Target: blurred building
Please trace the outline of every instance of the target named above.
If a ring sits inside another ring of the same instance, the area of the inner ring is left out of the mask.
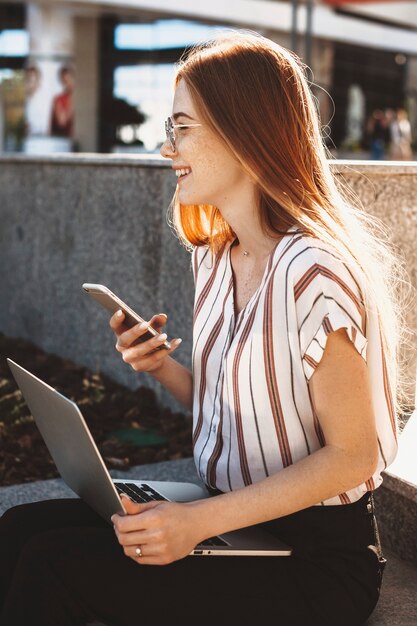
[[[155,151],[164,138],[163,121],[170,112],[174,65],[188,46],[208,38],[222,28],[251,28],[296,51],[312,69],[315,92],[329,144],[350,152],[363,149],[366,122],[375,110],[393,111],[401,107],[408,111],[414,138],[417,130],[417,2],[345,0],[209,0],[48,0],[26,3],[0,0],[0,151],[48,152],[77,150],[86,152]]]

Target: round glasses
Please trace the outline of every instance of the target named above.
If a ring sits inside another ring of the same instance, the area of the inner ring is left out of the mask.
[[[188,128],[199,127],[203,125],[199,123],[191,124],[174,124],[172,117],[168,117],[165,123],[165,127],[166,137],[170,144],[172,152],[176,152],[176,143],[175,128]]]

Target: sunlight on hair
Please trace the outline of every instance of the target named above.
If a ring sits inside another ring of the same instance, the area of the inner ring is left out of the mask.
[[[369,294],[368,308],[376,307],[381,321],[382,342],[393,387],[398,390],[398,402],[408,404],[410,394],[398,364],[403,357],[403,344],[412,335],[405,323],[406,307],[412,305],[412,293],[404,266],[390,242],[390,234],[380,221],[365,211],[355,195],[348,189],[341,176],[334,177],[327,159],[329,152],[323,143],[323,131],[320,127],[316,98],[311,92],[305,66],[294,53],[256,33],[249,31],[226,31],[213,40],[206,42],[187,51],[178,64],[175,84],[185,80],[195,105],[205,124],[220,137],[258,187],[260,220],[266,234],[277,237],[293,226],[329,245],[354,274],[364,276],[363,293]],[[215,252],[236,236],[215,206],[181,206],[175,194],[172,204],[172,221],[180,238],[187,247],[205,245]]]

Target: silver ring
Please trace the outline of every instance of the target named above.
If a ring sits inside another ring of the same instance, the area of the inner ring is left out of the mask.
[[[141,557],[142,556],[142,552],[141,547],[136,547],[135,552],[135,553],[137,557]]]

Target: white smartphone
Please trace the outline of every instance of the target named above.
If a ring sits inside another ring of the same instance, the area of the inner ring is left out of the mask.
[[[123,322],[128,328],[130,328],[145,321],[127,305],[104,285],[85,283],[82,286],[83,290],[112,314],[121,309],[125,315]],[[146,332],[134,343],[138,343],[146,341],[160,334],[160,333],[150,326]],[[171,345],[167,340],[157,349],[171,349]]]

